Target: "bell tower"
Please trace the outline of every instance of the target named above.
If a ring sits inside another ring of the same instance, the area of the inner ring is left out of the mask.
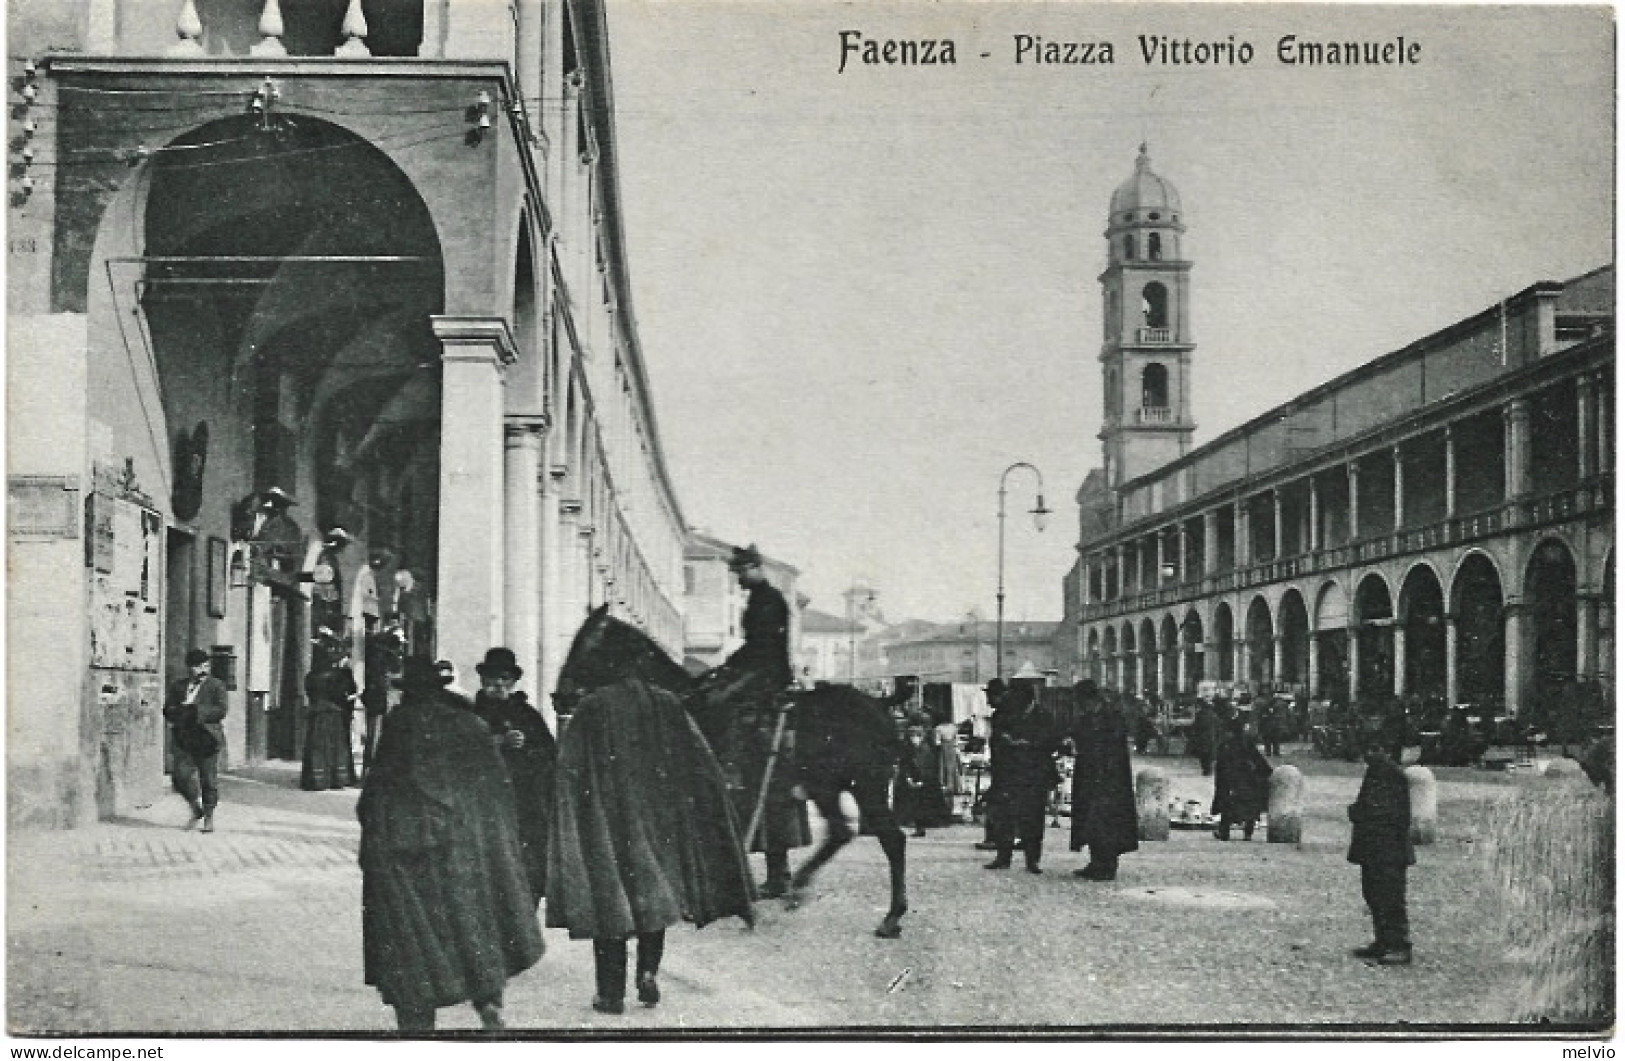
[[[1189,280],[1192,263],[1183,257],[1184,226],[1179,195],[1172,184],[1152,171],[1147,146],[1142,143],[1132,176],[1113,193],[1105,236],[1108,245],[1106,270],[1099,276],[1103,300],[1104,339],[1100,357],[1104,378],[1104,415],[1099,437],[1103,444],[1107,487],[1114,488],[1184,455],[1190,448],[1194,428],[1189,405],[1190,361],[1194,346],[1189,313]]]

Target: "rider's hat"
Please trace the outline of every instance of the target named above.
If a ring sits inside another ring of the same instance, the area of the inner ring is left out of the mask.
[[[730,570],[737,572],[752,567],[761,566],[763,561],[761,555],[753,543],[745,547],[734,547],[728,565]]]

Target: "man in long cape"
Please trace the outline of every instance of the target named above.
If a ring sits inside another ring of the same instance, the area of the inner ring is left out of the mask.
[[[637,679],[591,686],[561,724],[546,868],[546,925],[567,928],[572,939],[593,939],[597,988],[593,1006],[602,1013],[624,1012],[628,939],[637,938],[637,995],[644,1004],[653,1006],[660,998],[657,980],[666,928],[685,920],[700,926],[733,914],[752,923],[752,881],[722,771],[705,740],[675,695]]]

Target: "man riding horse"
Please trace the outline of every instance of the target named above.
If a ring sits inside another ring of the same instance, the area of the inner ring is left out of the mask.
[[[767,581],[760,553],[754,545],[734,549],[728,566],[749,596],[741,622],[744,642],[724,663],[700,677],[701,696],[690,706],[728,778],[741,827],[753,820],[770,759],[780,755],[769,781],[756,835],[746,838],[751,850],[766,853],[767,878],[759,893],[766,898],[784,896],[790,884],[789,850],[811,842],[804,802],[793,795],[793,782],[784,762],[792,735],[780,727],[780,716],[787,706],[784,696],[793,679],[789,650],[790,609],[782,593]]]

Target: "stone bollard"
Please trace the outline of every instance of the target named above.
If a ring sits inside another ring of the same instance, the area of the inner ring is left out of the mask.
[[[1168,808],[1168,779],[1164,771],[1157,767],[1147,767],[1140,770],[1136,777],[1136,795],[1138,822],[1138,839],[1165,841],[1169,838],[1170,826]]]
[[[1294,766],[1284,765],[1276,768],[1270,775],[1266,839],[1268,843],[1285,843],[1296,844],[1301,842],[1304,805],[1304,785],[1302,773]]]
[[[1431,771],[1425,767],[1414,765],[1403,769],[1408,784],[1411,816],[1410,833],[1413,844],[1428,845],[1435,842],[1437,833],[1437,784]]]
[[[1549,760],[1539,776],[1551,782],[1588,781],[1579,762],[1570,758],[1564,757]]]

